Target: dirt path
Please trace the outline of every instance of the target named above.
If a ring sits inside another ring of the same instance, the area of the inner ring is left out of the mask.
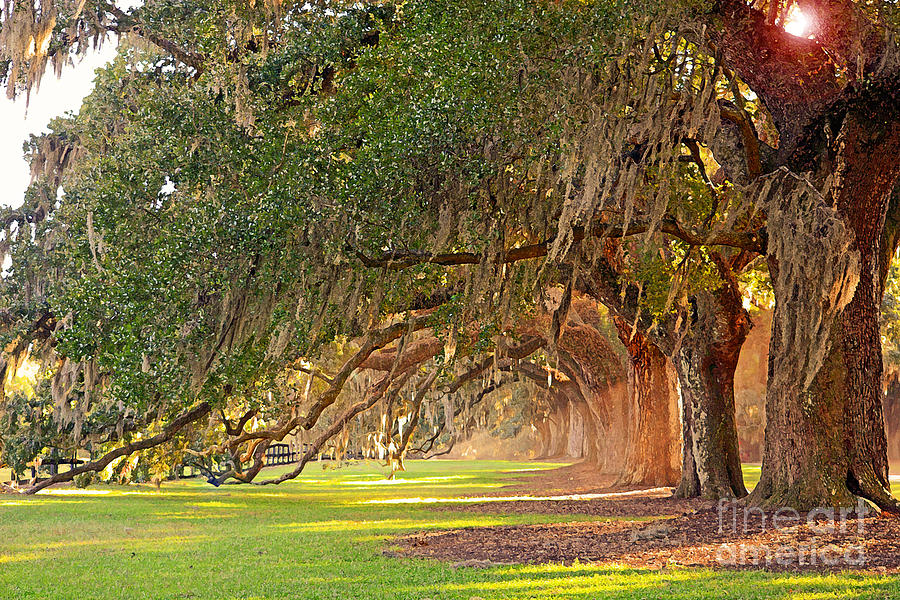
[[[511,563],[580,562],[615,563],[635,567],[656,569],[677,566],[824,572],[855,570],[900,574],[900,519],[870,515],[858,519],[853,515],[798,515],[792,511],[769,512],[747,511],[738,504],[718,504],[697,500],[675,500],[668,498],[668,492],[616,493],[588,500],[490,501],[435,506],[435,510],[485,513],[579,514],[608,518],[613,520],[533,525],[472,528],[414,534],[397,539],[401,555],[437,558],[463,566],[486,566]],[[582,479],[578,477],[583,467],[576,465],[543,473],[500,490],[497,496],[518,495],[596,494],[602,490],[602,477]],[[579,483],[566,487],[571,477]]]

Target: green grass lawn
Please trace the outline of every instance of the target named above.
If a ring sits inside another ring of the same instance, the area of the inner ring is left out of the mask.
[[[314,463],[301,479],[275,487],[224,486],[217,489],[195,480],[165,484],[161,492],[143,486],[102,486],[25,498],[0,495],[0,599],[238,599],[395,599],[548,598],[595,599],[796,598],[806,600],[833,598],[900,598],[900,578],[848,575],[820,576],[698,570],[642,571],[611,566],[575,565],[506,566],[484,569],[460,568],[429,560],[389,558],[381,555],[392,535],[424,529],[571,520],[572,516],[482,515],[432,511],[427,504],[377,504],[364,501],[397,498],[451,497],[489,492],[506,483],[510,471],[557,466],[530,463],[441,461],[411,462],[398,481],[385,482],[380,466],[363,464],[339,470],[323,470]],[[759,472],[748,467],[749,481]]]

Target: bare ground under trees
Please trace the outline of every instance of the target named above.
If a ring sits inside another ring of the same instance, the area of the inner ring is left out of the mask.
[[[535,496],[580,495],[612,492],[608,497],[589,499],[531,500],[469,502],[436,505],[435,510],[477,513],[509,513],[590,515],[600,519],[565,523],[468,528],[417,533],[394,540],[400,550],[387,554],[433,558],[453,562],[455,566],[486,567],[500,564],[597,562],[652,569],[697,567],[804,572],[859,571],[900,574],[900,518],[871,514],[859,518],[853,513],[814,516],[786,511],[744,510],[744,504],[719,504],[698,499],[674,499],[659,489],[645,492],[603,488],[605,478],[595,475],[581,478],[588,472],[584,465],[574,465],[539,474],[525,481],[519,480],[494,495],[515,497],[526,493]]]

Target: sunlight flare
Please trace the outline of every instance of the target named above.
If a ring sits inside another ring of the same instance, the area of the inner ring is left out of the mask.
[[[791,35],[798,37],[810,37],[812,26],[812,20],[809,15],[800,10],[795,4],[789,11],[784,22],[784,30]]]

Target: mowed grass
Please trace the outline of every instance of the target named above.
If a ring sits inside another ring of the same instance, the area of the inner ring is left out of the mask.
[[[412,461],[396,481],[386,482],[380,465],[361,464],[338,470],[324,470],[314,463],[301,479],[275,487],[224,486],[217,489],[197,480],[167,483],[160,492],[144,486],[102,486],[25,498],[0,495],[0,599],[386,599],[593,599],[797,598],[807,600],[833,598],[900,598],[900,578],[845,574],[824,576],[680,569],[657,571],[627,569],[610,565],[547,565],[458,568],[436,561],[384,557],[392,536],[416,530],[587,519],[579,516],[481,515],[436,511],[428,503],[400,504],[368,503],[397,498],[450,498],[494,491],[514,477],[528,477],[531,469],[551,468],[559,465],[508,462]],[[748,480],[759,474],[749,467]]]

